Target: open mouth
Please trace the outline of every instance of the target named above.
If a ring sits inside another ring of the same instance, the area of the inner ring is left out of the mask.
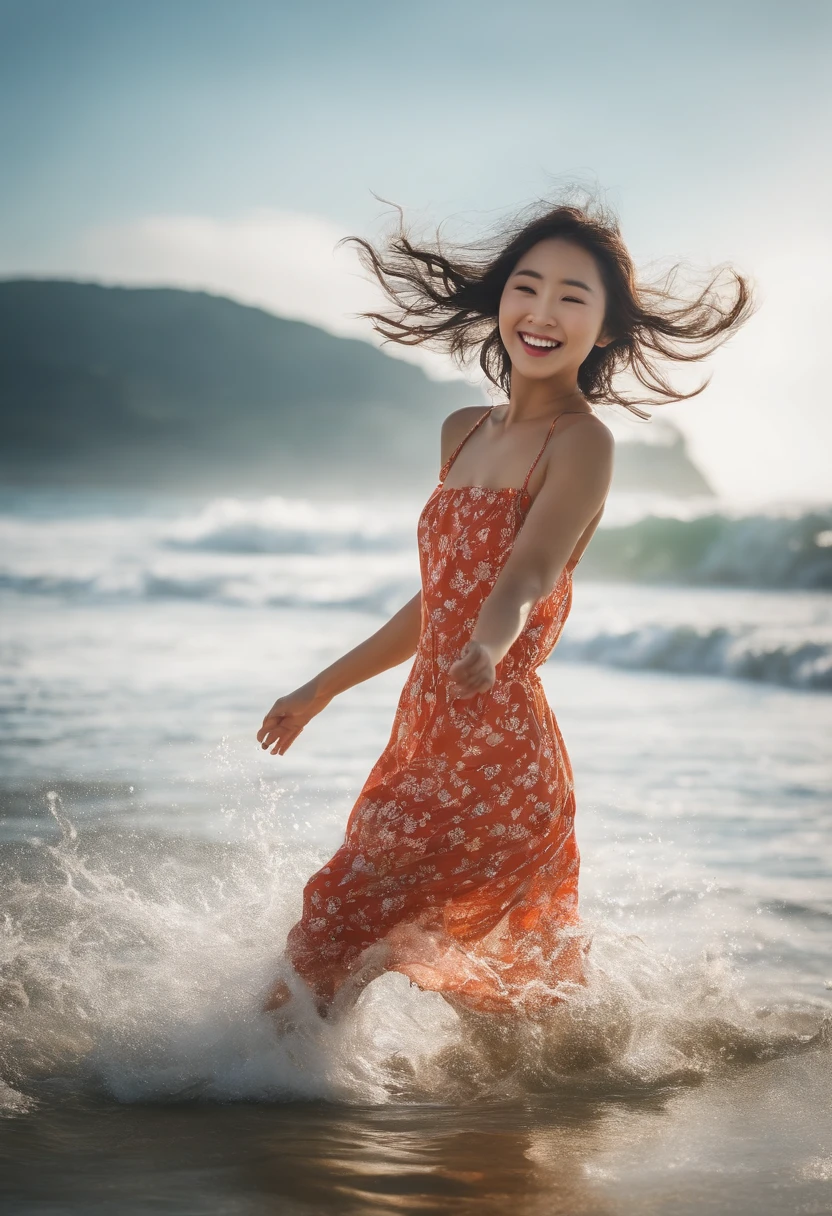
[[[558,349],[563,345],[560,341],[553,339],[541,337],[536,335],[519,332],[518,335],[524,350],[529,354],[536,357],[541,357],[549,354],[553,351]]]

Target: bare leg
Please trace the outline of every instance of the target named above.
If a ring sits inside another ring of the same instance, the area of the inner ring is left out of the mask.
[[[294,995],[286,980],[278,978],[273,984],[261,1006],[261,1012],[276,1012],[281,1010],[289,1004]],[[320,998],[315,998],[315,1005],[316,1011],[321,1018],[327,1018],[332,1003]],[[293,1021],[292,1015],[289,1013],[289,1022]],[[285,1017],[280,1021],[285,1023]]]
[[[284,979],[278,979],[270,990],[266,999],[260,1009],[264,1012],[268,1012],[282,1008],[291,998],[292,993]]]

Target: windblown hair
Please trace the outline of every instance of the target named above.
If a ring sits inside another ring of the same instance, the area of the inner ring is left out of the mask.
[[[437,231],[433,240],[415,241],[405,226],[402,209],[393,203],[399,217],[397,229],[378,248],[361,237],[347,236],[339,244],[353,243],[364,268],[377,279],[392,307],[386,312],[361,313],[386,340],[406,345],[423,345],[448,353],[463,367],[479,353],[479,363],[487,379],[508,396],[512,366],[499,332],[498,317],[503,288],[519,259],[542,239],[565,238],[594,256],[606,293],[604,333],[614,339],[605,347],[593,347],[578,371],[578,387],[590,403],[618,404],[644,420],[652,417],[637,404],[663,404],[695,397],[707,387],[710,377],[688,394],[672,388],[660,366],[661,361],[693,363],[708,357],[757,310],[748,280],[728,266],[717,268],[706,285],[689,300],[673,292],[678,263],[659,282],[639,282],[613,212],[590,196],[583,201],[537,202],[489,236],[473,243],[449,247]],[[629,372],[648,395],[625,396],[613,383]],[[727,303],[720,298],[717,283],[726,268],[736,287]]]

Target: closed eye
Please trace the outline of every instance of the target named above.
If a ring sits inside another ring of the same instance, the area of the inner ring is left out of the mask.
[[[522,292],[527,292],[531,294],[535,294],[534,288],[533,288],[527,284],[515,284],[515,289]],[[584,304],[587,302],[582,299],[574,297],[564,297],[565,302],[575,302]]]

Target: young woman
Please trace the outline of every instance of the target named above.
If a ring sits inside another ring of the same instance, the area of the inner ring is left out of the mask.
[[[464,360],[477,350],[485,376],[506,396],[498,405],[457,410],[442,424],[440,479],[417,520],[422,589],[376,633],[302,686],[276,700],[257,735],[262,747],[282,756],[304,728],[337,694],[416,655],[400,697],[389,741],[358,795],[339,851],[305,885],[302,917],[289,932],[283,971],[265,998],[264,1010],[287,1004],[300,976],[322,1017],[349,1006],[368,982],[386,970],[400,971],[421,988],[439,991],[460,1011],[537,1015],[561,1001],[582,978],[588,944],[578,913],[578,871],[573,773],[564,742],[537,672],[558,640],[571,606],[573,573],[601,519],[613,472],[613,437],[592,404],[617,403],[648,419],[613,383],[627,371],[658,402],[695,396],[673,391],[650,357],[689,361],[707,356],[753,312],[748,282],[732,270],[736,291],[724,307],[709,285],[692,301],[679,300],[666,289],[639,285],[615,219],[600,206],[564,204],[522,217],[494,243],[449,255],[440,243],[415,245],[401,225],[383,252],[355,237],[363,263],[376,275],[392,305],[390,314],[367,314],[384,337],[406,344],[429,343]]]

